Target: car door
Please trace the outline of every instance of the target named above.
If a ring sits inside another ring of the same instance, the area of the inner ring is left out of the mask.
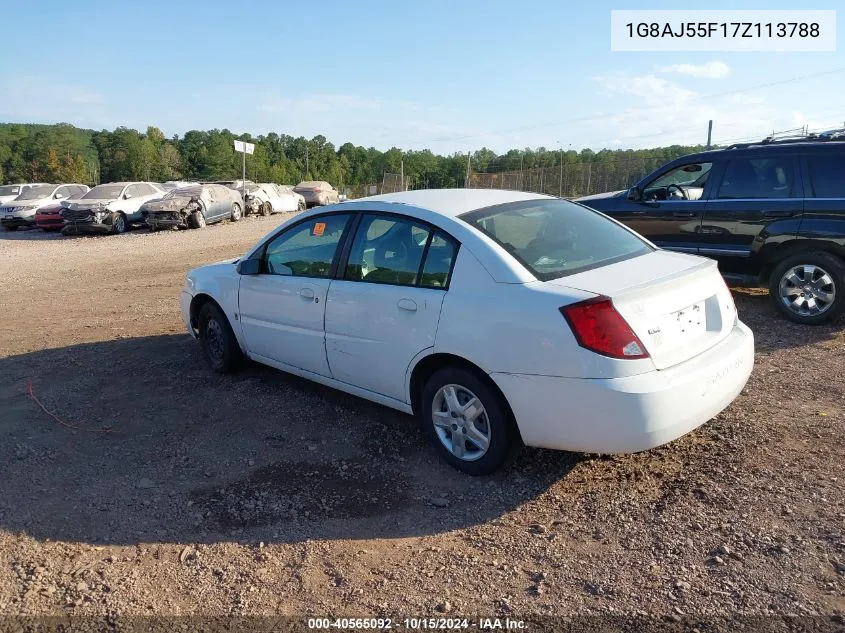
[[[373,213],[362,215],[342,270],[330,285],[326,309],[326,351],[330,370],[334,379],[404,402],[406,370],[413,358],[421,351],[434,345],[443,299],[448,288],[449,276],[458,248],[457,242],[446,234],[426,224],[408,217]]]
[[[135,222],[140,220],[140,206],[148,199],[145,196],[146,191],[139,182],[138,183],[127,186],[120,201],[119,210],[123,211],[126,216],[128,221]]]
[[[793,236],[797,234],[803,210],[803,190],[798,162],[793,154],[781,152],[769,152],[764,155],[740,155],[729,158],[717,178],[711,198],[707,203],[699,231],[699,253],[717,259],[723,272],[750,275],[759,264],[750,260],[756,240],[771,232]]]
[[[640,198],[636,200],[622,198],[608,214],[625,224],[662,248],[695,254],[698,250],[698,231],[711,187],[709,183],[714,163],[710,161],[690,161],[668,167],[639,188]]]
[[[201,195],[205,206],[205,215],[206,223],[213,223],[219,221],[222,217],[223,202],[221,196],[225,201],[227,197],[221,195],[220,187],[216,185],[206,185],[201,189],[205,192]]]
[[[240,326],[250,357],[270,364],[287,365],[328,377],[330,373],[326,357],[324,323],[326,299],[332,274],[337,265],[340,244],[352,216],[348,214],[328,214],[311,217],[284,230],[269,240],[260,253],[260,274],[241,276],[239,291]]]

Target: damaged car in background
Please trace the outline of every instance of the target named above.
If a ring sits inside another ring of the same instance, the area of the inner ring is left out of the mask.
[[[214,184],[204,184],[175,189],[160,199],[148,202],[141,207],[141,214],[146,224],[153,232],[164,229],[173,229],[201,228],[209,224],[228,219],[235,222],[242,217],[241,196],[238,191],[222,185]]]
[[[295,192],[301,194],[305,199],[308,208],[336,203],[339,202],[339,192],[333,188],[331,184],[325,181],[302,181],[294,189]]]
[[[21,227],[36,226],[36,215],[41,209],[58,204],[63,200],[85,194],[89,189],[86,185],[76,184],[38,184],[24,189],[20,195],[10,201],[0,205],[0,223],[5,229],[14,231]]]
[[[98,185],[77,201],[64,201],[62,215],[64,222],[63,234],[100,233],[122,234],[132,225],[141,221],[140,209],[143,204],[151,200],[163,197],[166,193],[150,182],[120,182]]]
[[[306,200],[302,195],[293,191],[293,187],[272,183],[248,184],[245,199],[245,206],[248,213],[259,214],[266,217],[272,213],[297,212],[306,210]]]

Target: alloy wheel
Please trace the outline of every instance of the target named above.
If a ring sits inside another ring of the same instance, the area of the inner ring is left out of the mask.
[[[491,427],[486,410],[479,398],[467,388],[456,384],[447,384],[440,388],[434,395],[432,406],[432,422],[440,442],[456,457],[465,461],[476,461],[485,455],[490,445],[491,435]]]
[[[832,277],[827,271],[818,266],[810,264],[801,264],[788,269],[781,278],[779,284],[779,294],[781,300],[788,310],[800,316],[815,316],[825,313],[833,306],[836,296],[836,286]]]

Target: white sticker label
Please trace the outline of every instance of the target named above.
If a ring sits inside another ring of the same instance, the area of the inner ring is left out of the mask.
[[[611,10],[611,51],[697,51],[728,52],[757,51],[788,52],[813,51],[836,52],[836,10]]]

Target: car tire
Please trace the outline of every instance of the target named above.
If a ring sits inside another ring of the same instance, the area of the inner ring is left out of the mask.
[[[431,375],[422,387],[418,415],[425,432],[438,455],[456,469],[473,476],[489,475],[498,470],[513,457],[521,445],[519,434],[510,409],[504,398],[487,379],[470,370],[456,367],[439,369]],[[476,403],[470,410],[476,412],[475,420],[461,417],[460,408],[472,402],[474,397]],[[455,434],[461,432],[462,444],[454,443]],[[486,448],[478,441],[486,437]],[[466,435],[462,434],[462,429],[471,431]],[[435,424],[435,411],[439,421]],[[476,404],[481,404],[480,413]],[[456,400],[459,407],[454,406]]]
[[[298,212],[302,212],[306,210],[307,208],[307,204],[304,200],[300,200],[297,204],[297,208]]]
[[[206,221],[204,216],[202,212],[198,211],[194,211],[189,215],[188,220],[188,224],[190,228],[195,229],[200,229],[206,227]]]
[[[836,319],[845,311],[845,261],[831,253],[807,251],[786,257],[775,266],[770,277],[770,295],[777,310],[785,317],[794,322],[809,325],[816,325],[826,323]]]
[[[201,307],[198,317],[199,338],[205,359],[211,369],[218,373],[225,374],[234,372],[241,366],[244,357],[237,340],[227,318],[217,304],[209,302]]]
[[[117,235],[125,232],[127,227],[126,222],[126,217],[122,212],[118,212],[112,219],[112,233]]]
[[[240,220],[242,216],[241,206],[237,203],[233,203],[230,216],[230,220],[233,222]]]
[[[259,210],[260,215],[265,217],[271,215],[272,211],[272,207],[270,202],[265,202],[261,205],[260,212]]]

